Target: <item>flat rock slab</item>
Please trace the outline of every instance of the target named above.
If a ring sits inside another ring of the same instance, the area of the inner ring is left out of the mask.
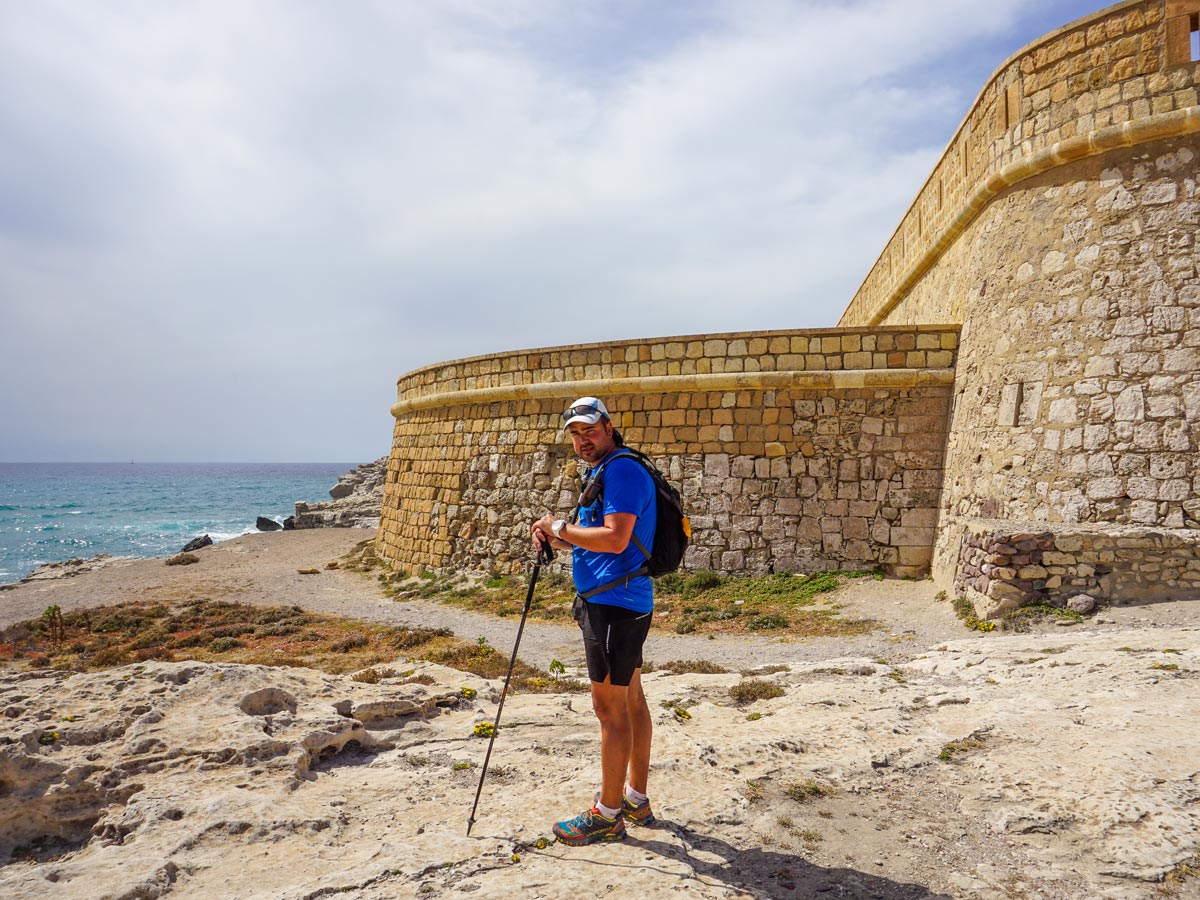
[[[737,707],[728,692],[743,676],[651,673],[644,680],[656,728],[651,794],[660,825],[633,829],[625,843],[579,848],[539,844],[553,822],[588,806],[599,782],[598,730],[586,695],[510,695],[471,838],[464,834],[487,742],[473,735],[474,725],[493,720],[499,684],[436,666],[416,664],[435,684],[364,683],[301,669],[190,663],[149,663],[89,674],[19,673],[0,678],[0,833],[4,839],[0,895],[27,898],[239,897],[258,898],[491,896],[570,898],[626,889],[633,872],[642,896],[962,898],[1151,898],[1162,875],[1197,852],[1200,769],[1200,628],[1180,626],[968,639],[934,646],[905,663],[858,655],[803,663],[764,677],[784,688],[783,696]]]

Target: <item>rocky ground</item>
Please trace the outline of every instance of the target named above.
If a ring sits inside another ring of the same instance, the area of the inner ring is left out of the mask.
[[[644,679],[657,727],[650,793],[661,822],[617,845],[576,848],[539,844],[554,819],[582,810],[598,785],[597,728],[585,695],[510,696],[472,835],[465,831],[487,743],[472,730],[494,716],[499,684],[428,664],[395,661],[396,675],[373,685],[307,670],[192,663],[150,663],[89,674],[9,672],[0,684],[0,895],[35,898],[312,898],[337,893],[363,898],[455,896],[462,893],[553,898],[636,890],[644,896],[926,898],[1196,898],[1200,882],[1181,877],[1196,862],[1200,801],[1200,616],[1195,603],[1113,609],[1083,624],[1023,635],[966,633],[928,583],[869,581],[843,592],[849,611],[868,611],[886,626],[873,635],[793,643],[656,635],[646,655],[655,662],[708,656],[734,668],[787,665],[762,677],[783,689],[782,696],[738,707],[728,693],[744,676],[650,673]],[[248,536],[199,551],[200,564],[166,568],[159,559],[122,562],[71,578],[34,582],[0,593],[0,622],[35,617],[50,603],[68,608],[125,599],[217,598],[283,603],[396,623],[453,624],[462,636],[509,647],[517,624],[423,603],[387,601],[365,577],[340,570],[298,575],[350,549],[362,532],[319,530]],[[533,623],[521,644],[529,661],[578,661],[569,629]],[[433,676],[429,685],[399,683],[410,669]]]

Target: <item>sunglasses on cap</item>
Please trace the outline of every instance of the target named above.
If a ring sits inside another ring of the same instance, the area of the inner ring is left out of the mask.
[[[593,414],[599,414],[603,417],[607,418],[602,410],[595,406],[589,405],[579,405],[568,408],[562,415],[563,420],[566,421],[577,416],[585,416]]]

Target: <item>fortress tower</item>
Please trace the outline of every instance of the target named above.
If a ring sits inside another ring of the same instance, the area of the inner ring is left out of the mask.
[[[982,93],[840,321],[848,326],[925,322],[956,323],[962,328],[946,456],[934,570],[939,582],[1012,604],[1084,592],[1123,600],[1200,596],[1200,247],[1199,65],[1192,57],[1192,35],[1200,26],[1200,0],[1119,3],[1043,38],[1002,65]]]
[[[527,555],[527,524],[537,513],[570,505],[573,468],[558,430],[562,405],[585,393],[606,397],[630,443],[643,447],[683,489],[698,534],[685,565],[731,572],[881,566],[896,575],[932,575],[945,589],[968,594],[991,611],[1029,602],[1063,603],[1081,593],[1117,602],[1200,596],[1200,65],[1191,51],[1200,23],[1200,0],[1130,0],[1059,29],[1016,53],[991,77],[835,329],[695,336],[526,351],[436,364],[401,377],[378,549],[405,569],[514,566]]]

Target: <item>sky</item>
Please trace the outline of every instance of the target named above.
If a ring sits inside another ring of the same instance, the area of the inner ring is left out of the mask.
[[[1037,37],[1106,5],[1072,0],[350,0],[111,0],[0,0],[0,461],[369,461],[389,452],[396,378],[431,362],[525,348],[681,334],[833,326],[988,78],[1008,56]]]

